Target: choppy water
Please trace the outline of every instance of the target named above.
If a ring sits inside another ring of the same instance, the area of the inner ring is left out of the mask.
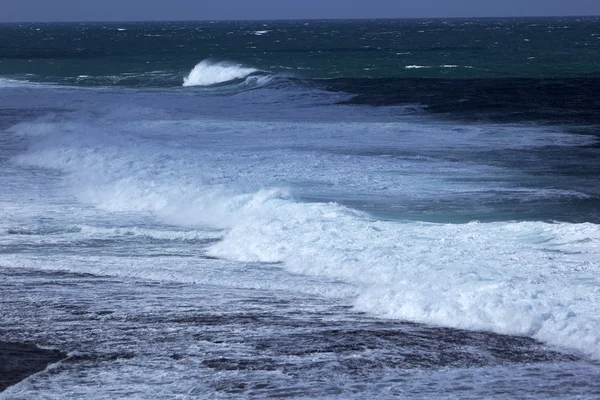
[[[597,63],[600,41],[597,18],[495,20],[249,22],[120,24],[14,24],[0,25],[0,257],[2,320],[0,339],[29,341],[71,352],[70,359],[7,390],[4,397],[189,398],[303,397],[308,398],[597,398],[600,394],[600,288],[598,278],[600,201],[598,129],[600,72]]]

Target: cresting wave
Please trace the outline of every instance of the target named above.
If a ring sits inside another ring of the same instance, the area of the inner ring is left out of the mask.
[[[184,80],[183,86],[210,86],[241,79],[245,79],[260,71],[259,69],[244,66],[240,64],[235,64],[227,62],[215,62],[208,60],[203,60],[194,67],[194,68]]]
[[[198,229],[225,229],[222,239],[205,250],[208,256],[241,262],[279,263],[290,272],[339,280],[357,287],[353,302],[357,309],[383,316],[430,324],[527,336],[600,359],[600,303],[599,288],[600,230],[597,224],[583,223],[510,222],[451,224],[378,220],[369,215],[335,203],[298,202],[288,189],[273,187],[253,191],[241,183],[241,175],[251,180],[258,172],[251,169],[256,156],[222,151],[203,152],[187,150],[183,135],[173,144],[170,137],[153,136],[149,125],[137,120],[124,131],[120,122],[103,121],[103,131],[98,132],[98,121],[79,121],[81,126],[65,137],[63,123],[47,124],[36,130],[36,124],[22,124],[14,129],[37,131],[36,146],[12,160],[19,165],[56,169],[64,173],[69,188],[78,199],[110,212],[144,212],[170,224]],[[181,128],[179,121],[172,121],[169,130],[162,124],[157,132],[170,132]],[[207,132],[225,131],[227,122],[222,125],[211,125]],[[265,133],[262,124],[255,136],[245,131],[249,141]],[[136,272],[160,279],[160,271]],[[318,173],[335,175],[339,172],[333,168]],[[302,291],[296,280],[288,290]],[[198,137],[191,137],[188,146],[199,142]],[[337,286],[330,286],[331,295],[336,296]]]

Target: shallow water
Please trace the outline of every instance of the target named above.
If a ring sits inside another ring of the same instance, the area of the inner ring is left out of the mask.
[[[600,393],[597,381],[600,365],[571,355],[559,353],[531,339],[440,328],[373,318],[353,311],[343,302],[282,291],[230,289],[215,286],[135,280],[55,272],[2,269],[2,307],[5,312],[2,336],[36,341],[43,345],[71,349],[70,358],[3,393],[6,398],[122,397],[215,398],[289,397],[358,398],[373,396],[384,398],[491,398],[570,397],[593,398]]]

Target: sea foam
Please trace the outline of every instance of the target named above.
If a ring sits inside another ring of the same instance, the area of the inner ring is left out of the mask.
[[[297,201],[289,189],[270,184],[266,177],[281,176],[281,180],[296,181],[296,175],[311,158],[307,152],[256,153],[257,141],[282,140],[282,132],[321,132],[318,124],[262,124],[200,121],[186,130],[183,122],[146,123],[135,114],[135,124],[123,124],[123,113],[114,121],[65,123],[20,125],[11,131],[33,130],[38,144],[12,160],[21,165],[56,169],[65,173],[65,182],[76,198],[109,212],[149,213],[164,222],[189,229],[223,229],[217,242],[208,247],[206,255],[234,262],[276,263],[291,273],[351,284],[355,309],[386,317],[443,326],[527,336],[600,359],[600,264],[600,227],[592,223],[504,222],[456,224],[376,219],[368,214],[335,203]],[[351,180],[340,182],[349,190],[357,190],[375,180],[368,163],[351,169],[352,164],[372,159],[320,154],[306,167],[307,175],[331,184],[351,171]],[[163,272],[151,268],[137,270],[140,277],[160,278]],[[407,195],[422,195],[414,191],[421,179],[399,188]],[[512,134],[508,147],[521,139],[528,147],[541,144]],[[444,179],[433,180],[430,192],[440,196]],[[361,124],[342,125],[343,131],[353,129],[360,141]],[[342,134],[330,123],[325,130],[329,134]],[[382,134],[387,125],[368,125]],[[247,141],[254,151],[246,153],[240,150]],[[322,292],[335,297],[337,285]],[[303,290],[296,279],[292,290]],[[389,158],[377,159],[379,167]],[[218,146],[207,152],[208,143]],[[235,151],[226,145],[235,141]],[[183,270],[177,279],[187,279]],[[457,147],[455,134],[450,143]],[[424,168],[419,161],[414,167]]]
[[[239,222],[224,238],[210,249],[209,255],[241,261],[280,262],[293,273],[324,276],[355,284],[362,288],[355,302],[356,309],[387,317],[435,325],[534,337],[542,341],[600,358],[600,305],[598,301],[598,279],[600,252],[600,230],[596,224],[553,224],[541,222],[514,222],[451,224],[379,221],[336,204],[306,204],[274,199],[258,211],[254,209],[240,215]]]

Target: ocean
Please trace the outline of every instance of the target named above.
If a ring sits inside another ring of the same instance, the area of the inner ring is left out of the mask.
[[[0,398],[187,399],[299,398],[312,399],[598,399],[600,393],[600,17],[570,18],[190,22],[1,24],[0,33],[0,341],[27,343],[67,353],[67,358],[4,390]]]

